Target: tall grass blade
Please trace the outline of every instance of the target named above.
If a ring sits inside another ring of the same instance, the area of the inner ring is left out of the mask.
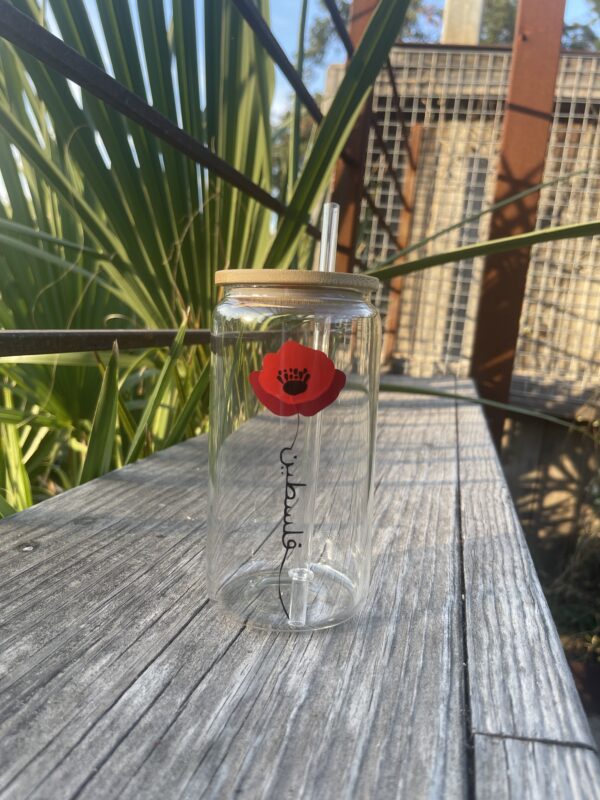
[[[13,424],[0,424],[0,465],[2,469],[6,494],[6,502],[16,510],[22,510],[30,506],[33,502],[31,485],[29,477],[23,461],[18,428]],[[12,394],[9,388],[4,387],[2,391],[5,407],[11,410],[13,403]]]
[[[591,174],[588,168],[563,175],[548,181],[544,181],[484,208],[480,211],[463,218],[449,226],[438,230],[403,249],[395,252],[384,260],[376,264],[373,269],[392,264],[410,253],[420,249],[431,242],[453,231],[461,228],[485,216],[503,208],[541,190],[567,181],[578,176]]]
[[[176,363],[182,351],[187,322],[187,316],[181,325],[152,392],[145,405],[142,415],[135,432],[124,463],[129,463],[138,457],[148,435],[153,420],[158,411],[165,394],[170,388],[174,371],[176,367]]]
[[[164,448],[168,447],[183,439],[186,431],[198,409],[199,406],[209,386],[210,365],[207,361],[192,391],[180,411],[167,436],[161,445]]]
[[[97,405],[88,442],[87,451],[82,466],[79,482],[84,483],[107,472],[110,468],[115,439],[117,422],[118,392],[118,346],[115,341],[109,361],[104,374]]]
[[[402,385],[386,381],[382,379],[380,383],[380,391],[430,396],[454,400],[501,410],[508,413],[520,415],[542,420],[573,431],[577,431],[584,435],[593,437],[583,428],[573,423],[555,416],[523,407],[505,403],[477,396],[472,396],[438,390],[420,386]]]

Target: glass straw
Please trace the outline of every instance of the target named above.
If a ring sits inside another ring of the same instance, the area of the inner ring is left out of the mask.
[[[290,569],[288,573],[291,580],[291,588],[289,614],[289,624],[293,627],[304,627],[306,622],[310,583],[314,576],[310,568],[311,544],[315,523],[316,492],[320,458],[321,432],[321,411],[314,416],[306,418],[304,444],[304,451],[307,459],[312,455],[311,469],[312,477],[308,477],[308,489],[305,510],[305,534],[300,565]],[[335,268],[339,215],[339,205],[335,203],[324,203],[318,272],[333,272]],[[327,318],[323,323],[315,323],[313,347],[328,355],[331,323]]]

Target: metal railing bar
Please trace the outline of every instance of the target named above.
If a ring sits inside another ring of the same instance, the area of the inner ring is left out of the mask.
[[[299,74],[287,57],[256,5],[250,0],[232,0],[234,4],[272,59],[282,72],[310,114],[318,124],[322,121],[323,115],[317,103],[310,93]]]
[[[351,58],[354,54],[354,47],[350,38],[347,28],[334,0],[323,0],[324,4],[329,12],[336,31],[344,46],[349,57]]]
[[[231,0],[254,33],[261,44],[284,75],[317,125],[321,123],[324,116],[293,64],[289,60],[273,34],[267,23],[258,10],[249,0]],[[358,166],[357,161],[344,149],[340,155],[345,163],[354,167]]]
[[[87,329],[49,330],[0,330],[0,357],[85,352],[111,350],[115,340],[121,350],[169,347],[173,342],[178,332],[176,329],[138,330],[123,329],[103,330]],[[185,332],[184,344],[189,345],[205,345],[210,343],[210,331],[206,329],[190,329]]]

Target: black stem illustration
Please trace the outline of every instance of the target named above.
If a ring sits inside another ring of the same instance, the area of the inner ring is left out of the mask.
[[[289,618],[289,613],[284,602],[281,589],[282,585],[282,572],[287,558],[290,552],[297,546],[297,542],[293,539],[286,538],[284,534],[283,540],[285,548],[283,558],[280,565],[278,579],[278,592],[281,605],[288,620]],[[300,420],[300,414],[297,414],[297,425],[294,437],[289,447],[283,448],[280,452],[280,460],[284,465],[283,457],[283,453],[287,450],[291,452],[295,446],[299,432]],[[286,520],[288,508],[286,499],[283,522],[285,531]],[[287,485],[287,475],[286,477],[286,487]]]

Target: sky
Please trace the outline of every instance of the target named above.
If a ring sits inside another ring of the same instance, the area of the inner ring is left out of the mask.
[[[277,39],[293,64],[296,60],[298,32],[302,0],[270,0],[271,18],[270,25]],[[276,81],[272,112],[272,121],[278,121],[291,106],[293,101],[293,93],[282,73],[276,68]],[[586,24],[592,21],[593,17],[587,0],[567,0],[566,4],[565,21],[570,24],[575,23]],[[93,25],[99,36],[99,46],[107,68],[111,73],[107,49],[101,33],[102,29],[96,5],[99,0],[83,0]],[[331,39],[324,65],[345,62],[345,52],[336,35]],[[309,90],[314,94],[323,90],[325,82],[326,66],[313,69],[313,74],[307,82]],[[319,0],[309,0],[306,30],[307,34],[316,18],[327,13]],[[60,33],[51,12],[51,6],[47,6],[48,28],[58,36]],[[136,38],[140,38],[139,24],[135,8],[135,0],[129,0],[133,15]],[[197,28],[198,42],[203,40],[202,13],[197,14]],[[81,106],[81,89],[69,81],[75,98]],[[97,142],[106,164],[110,163],[103,143],[98,135]],[[6,190],[0,174],[0,201],[6,203],[7,199]],[[168,20],[172,13],[172,0],[164,0],[165,15]],[[149,98],[151,94],[146,74],[144,75]],[[201,103],[205,101],[204,91],[201,87]],[[203,60],[199,59],[200,69],[203,70]],[[203,8],[203,3],[197,0],[199,9]],[[443,5],[443,0],[437,0],[438,4]],[[227,0],[215,0],[215,2],[224,2]],[[204,82],[201,74],[201,86]],[[181,118],[176,121],[181,125]]]
[[[270,24],[274,34],[291,62],[295,64],[298,47],[297,41],[302,0],[270,0],[271,17]],[[272,113],[273,120],[278,120],[291,107],[293,94],[286,79],[276,67],[276,82]],[[591,21],[592,15],[587,0],[567,0],[565,18],[566,23],[587,23]],[[324,64],[341,63],[345,62],[345,51],[336,35],[331,40]],[[307,81],[308,87],[313,94],[324,90],[326,66],[314,69],[311,79]],[[327,13],[320,0],[309,0],[306,30],[307,34],[316,18]],[[95,28],[101,32],[101,27],[96,6],[97,0],[84,0]],[[203,41],[202,16],[200,12],[197,16],[198,40]],[[129,0],[133,14],[136,33],[139,38],[139,28],[133,0]],[[172,11],[172,0],[164,0],[166,18],[170,18]],[[107,47],[100,40],[100,48],[104,56]],[[50,27],[53,32],[59,33],[51,18]],[[441,7],[444,0],[429,0],[438,3]],[[73,87],[75,93],[79,94],[78,88]],[[199,1],[197,6],[201,8],[203,4]]]
[[[271,0],[271,28],[292,63],[296,61],[298,30],[302,0]],[[279,118],[291,105],[292,92],[284,76],[276,69],[276,85],[272,112],[273,118]],[[587,0],[567,0],[565,18],[566,24],[581,23],[589,23],[593,18]],[[343,63],[345,59],[345,52],[335,36],[327,53],[326,64]],[[319,0],[309,0],[308,11],[307,32],[316,17],[326,14]],[[316,69],[313,79],[309,83],[309,88],[314,93],[324,89],[326,68]],[[439,0],[439,6],[444,4]]]

